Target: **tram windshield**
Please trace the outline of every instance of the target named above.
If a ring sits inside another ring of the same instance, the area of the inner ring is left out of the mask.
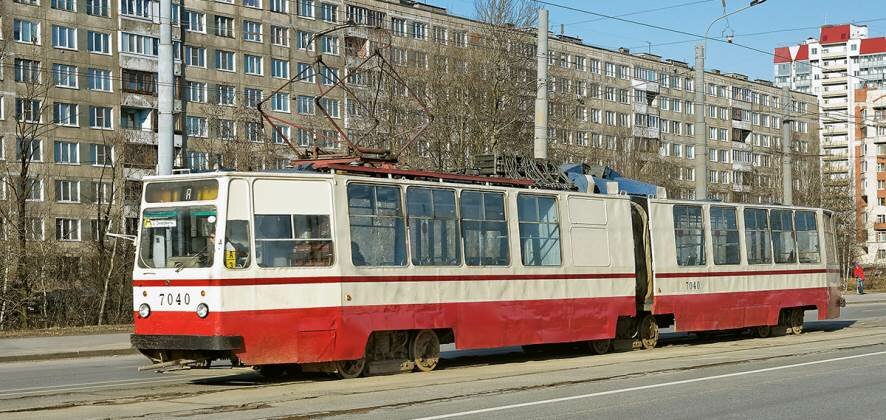
[[[217,214],[215,206],[197,206],[191,207],[154,208],[144,210],[141,229],[141,239],[139,255],[139,266],[143,268],[185,268],[208,267],[213,264]]]

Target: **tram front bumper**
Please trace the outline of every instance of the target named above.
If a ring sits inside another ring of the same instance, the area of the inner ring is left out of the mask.
[[[206,336],[184,335],[147,335],[131,334],[131,342],[134,347],[139,350],[170,350],[193,351],[235,351],[243,348],[243,337],[239,336]]]

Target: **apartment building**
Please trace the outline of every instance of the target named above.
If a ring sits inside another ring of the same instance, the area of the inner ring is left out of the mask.
[[[392,42],[390,62],[405,67],[427,68],[435,45],[444,44],[454,48],[475,48],[482,41],[483,23],[449,14],[445,9],[413,1],[369,0],[188,0],[184,7],[175,4],[173,13],[176,86],[176,130],[177,166],[195,171],[234,166],[255,169],[283,167],[300,149],[340,147],[337,135],[315,109],[316,81],[326,87],[343,77],[358,90],[362,82],[350,71],[372,47],[368,26],[389,30]],[[41,238],[77,243],[99,235],[90,218],[96,201],[123,200],[122,223],[134,230],[141,178],[155,169],[157,136],[157,61],[159,38],[159,2],[152,0],[18,0],[3,4],[2,30],[5,55],[0,93],[0,159],[13,164],[21,119],[48,126],[31,147],[41,190],[32,197],[34,205],[48,208],[40,223]],[[584,149],[589,163],[613,163],[610,156],[622,154],[626,139],[634,139],[659,152],[668,166],[672,197],[693,199],[696,183],[709,182],[711,197],[726,201],[777,202],[781,196],[781,143],[789,140],[799,155],[818,149],[817,106],[814,94],[783,91],[766,80],[751,80],[739,74],[708,71],[705,87],[694,87],[692,70],[686,63],[622,49],[614,51],[591,46],[574,37],[550,35],[550,67],[551,113],[569,115],[568,124],[561,118],[550,128],[551,146]],[[324,97],[323,108],[346,129],[358,118],[345,92],[339,89]],[[255,114],[255,104],[266,97],[275,121],[291,121],[273,130]],[[707,124],[706,145],[694,144],[694,112],[705,112]],[[312,43],[313,35],[348,21],[362,26],[328,33]],[[703,88],[708,96],[705,110],[693,103],[695,88]],[[816,180],[815,176],[795,176],[795,191]],[[310,65],[319,53],[328,67],[315,73]],[[781,126],[788,120],[793,128],[792,139],[783,139]],[[42,95],[31,96],[37,77],[46,88]],[[708,160],[707,174],[696,173],[696,161]],[[297,74],[299,79],[282,90],[276,91]],[[295,150],[286,145],[280,133],[292,140]],[[250,145],[245,151],[230,145]]]
[[[853,93],[855,106],[853,114],[854,130],[857,141],[854,147],[858,159],[853,166],[855,177],[858,181],[855,186],[856,216],[856,224],[858,228],[858,237],[863,253],[861,259],[864,264],[872,264],[886,260],[886,88],[876,87],[856,89]]]
[[[815,95],[818,99],[820,110],[821,137],[820,141],[824,175],[827,180],[850,182],[858,156],[855,149],[857,129],[853,126],[852,115],[857,105],[854,94],[855,90],[867,86],[878,86],[886,82],[886,37],[869,37],[868,27],[863,25],[844,24],[821,26],[818,38],[809,38],[799,45],[776,48],[774,60],[775,84]]]

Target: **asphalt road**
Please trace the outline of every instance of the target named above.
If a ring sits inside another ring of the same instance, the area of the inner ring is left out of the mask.
[[[703,341],[681,335],[670,335],[661,350],[619,353],[594,357],[581,354],[553,354],[527,357],[516,349],[476,352],[448,352],[441,372],[335,381],[319,375],[295,378],[282,382],[268,382],[247,369],[219,368],[181,371],[162,374],[135,371],[147,361],[139,355],[30,362],[0,363],[0,417],[125,417],[152,413],[156,416],[201,416],[216,413],[259,418],[292,414],[312,416],[350,416],[392,419],[464,413],[463,418],[537,418],[642,417],[681,418],[816,417],[875,418],[886,411],[886,402],[879,395],[885,388],[886,349],[886,302],[848,306],[839,321],[815,321],[814,311],[807,314],[809,334],[760,340],[729,336]],[[814,365],[790,366],[811,361]]]

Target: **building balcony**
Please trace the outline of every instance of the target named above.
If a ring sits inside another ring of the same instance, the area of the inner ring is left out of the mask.
[[[751,163],[737,162],[733,162],[732,166],[733,170],[743,172],[749,172],[753,171],[753,166]]]
[[[879,231],[886,231],[886,223],[874,223],[873,226],[874,230]]]
[[[826,125],[822,130],[823,135],[827,136],[830,135],[844,135],[848,134],[848,128],[847,124],[834,124],[830,125]]]
[[[823,85],[827,85],[846,84],[847,80],[847,78],[844,74],[839,76],[835,76],[825,77],[821,79],[820,78],[822,86]]]
[[[633,108],[633,112],[637,114],[648,114],[651,107],[644,103],[639,103],[635,102],[632,106]]]
[[[656,82],[637,80],[632,79],[631,84],[634,89],[657,93],[660,92],[660,85]]]
[[[738,184],[733,183],[732,186],[732,191],[735,192],[750,192],[752,187],[748,185]]]
[[[846,97],[847,95],[847,91],[844,86],[844,88],[842,89],[838,89],[826,90],[826,89],[821,92],[821,96],[824,98],[841,97]]]
[[[751,131],[752,127],[750,121],[742,121],[732,120],[732,127],[735,129],[739,129],[749,131]]]
[[[834,99],[830,100],[826,100],[822,102],[824,102],[821,106],[822,110],[828,111],[833,110],[845,110],[849,104],[846,100]]]
[[[660,138],[660,131],[658,127],[638,127],[634,126],[636,127],[632,127],[632,133],[633,137],[641,138],[658,139]]]
[[[825,161],[844,161],[848,160],[848,153],[841,153],[839,154],[826,154],[821,158]]]
[[[847,65],[845,62],[833,61],[823,61],[823,65],[821,69],[823,73],[839,71],[843,71],[847,70]]]

